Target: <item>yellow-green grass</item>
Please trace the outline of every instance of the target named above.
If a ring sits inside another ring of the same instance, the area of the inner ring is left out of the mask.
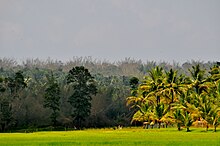
[[[209,145],[211,146],[216,145],[220,145],[220,131],[215,133],[211,131],[205,132],[204,133],[204,129],[198,128],[192,128],[192,132],[185,132],[185,130],[179,131],[175,128],[148,129],[134,128],[125,128],[121,130],[105,129],[91,129],[79,131],[57,132],[45,132],[23,133],[0,133],[0,146],[9,145],[52,145],[64,145],[62,146],[71,145],[92,145],[90,146],[97,145],[119,145],[123,146],[134,145],[170,145],[200,145],[198,146],[205,145]]]

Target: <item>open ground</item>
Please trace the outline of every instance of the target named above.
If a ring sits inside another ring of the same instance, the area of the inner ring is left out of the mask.
[[[185,130],[179,131],[175,128],[148,129],[136,128],[124,128],[119,130],[109,129],[91,129],[75,131],[52,132],[44,132],[22,133],[0,133],[0,146],[11,145],[44,145],[82,145],[80,146],[89,145],[95,146],[102,145],[117,145],[121,146],[136,145],[140,146],[141,145],[201,145],[220,145],[220,131],[214,132],[210,131],[206,132],[204,128],[191,128],[191,132],[185,132]]]

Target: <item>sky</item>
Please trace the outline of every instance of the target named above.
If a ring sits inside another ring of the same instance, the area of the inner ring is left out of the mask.
[[[0,0],[0,58],[12,58],[18,60],[23,60],[32,58],[47,59],[48,57],[55,60],[67,61],[75,57],[86,57],[90,56],[94,59],[113,61],[111,62],[122,60],[128,57],[139,60],[146,61],[186,62],[191,60],[204,61],[220,61],[220,0]]]

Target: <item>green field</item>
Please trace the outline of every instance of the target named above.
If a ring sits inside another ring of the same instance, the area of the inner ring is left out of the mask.
[[[197,145],[201,146],[202,145],[220,145],[220,131],[215,133],[211,131],[206,132],[202,129],[192,128],[192,132],[185,132],[185,130],[177,131],[176,128],[159,129],[152,129],[130,128],[125,128],[121,130],[105,129],[101,129],[95,130],[91,129],[79,131],[57,132],[45,132],[23,133],[0,133],[0,146],[9,145],[58,145],[93,145],[125,145],[123,146],[132,145],[188,145],[193,145],[193,146]]]

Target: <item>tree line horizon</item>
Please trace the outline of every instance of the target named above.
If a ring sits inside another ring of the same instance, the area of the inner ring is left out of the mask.
[[[36,59],[28,59],[21,64],[18,64],[15,59],[5,58],[0,59],[0,131],[4,132],[9,130],[26,128],[49,127],[49,126],[70,128],[95,127],[93,128],[110,127],[119,125],[128,126],[135,123],[133,121],[139,122],[154,121],[160,125],[165,119],[178,125],[187,127],[183,120],[179,119],[174,120],[174,115],[168,115],[169,111],[177,108],[179,113],[179,118],[184,116],[183,112],[186,105],[193,104],[189,102],[173,106],[174,101],[179,101],[181,91],[176,87],[172,89],[167,89],[168,79],[167,74],[175,76],[175,81],[180,82],[179,76],[188,78],[188,83],[192,77],[192,73],[193,69],[199,69],[204,79],[210,78],[210,72],[214,67],[218,66],[218,62],[189,61],[182,64],[176,63],[171,64],[164,62],[157,63],[153,61],[149,61],[144,63],[140,60],[135,60],[130,58],[120,61],[112,63],[106,61],[94,60],[90,57],[75,57],[74,59],[65,63],[56,60],[54,61],[50,59],[43,61]],[[157,92],[155,87],[150,88],[148,79],[155,69],[162,71],[159,75],[161,79],[156,79],[163,81],[163,86],[157,83],[159,87]],[[192,116],[188,124],[196,122],[195,118],[206,118],[199,112],[197,117]],[[168,90],[171,92],[176,92],[171,101],[168,101]],[[199,97],[196,100],[200,100],[204,94],[193,95],[187,94],[187,96]],[[215,102],[210,100],[210,96],[208,101],[214,105],[219,105]],[[148,84],[149,87],[144,88],[143,84]],[[138,82],[135,83],[133,79],[137,79]],[[187,111],[188,117],[191,113]],[[214,82],[219,83],[218,79]],[[207,123],[211,120],[206,119]],[[171,84],[174,85],[174,79]],[[188,92],[192,92],[191,88]],[[196,108],[200,108],[198,104]],[[214,117],[218,118],[218,114]]]
[[[47,59],[42,59],[37,57],[33,58],[29,57],[28,58],[20,59],[8,57],[0,57],[0,61],[5,62],[10,62],[11,65],[20,65],[22,66],[28,63],[42,64],[51,63],[60,63],[64,65],[73,62],[78,62],[85,63],[85,61],[93,62],[94,63],[99,64],[106,63],[115,65],[119,65],[123,62],[138,62],[144,64],[152,63],[159,64],[163,64],[178,65],[180,66],[184,64],[185,63],[191,63],[195,62],[204,63],[220,63],[219,60],[214,61],[212,60],[202,61],[204,60],[198,59],[199,60],[190,59],[183,61],[175,61],[177,60],[170,61],[162,60],[158,61],[154,60],[150,60],[146,59],[147,60],[132,58],[134,57],[127,57],[120,59],[113,60],[103,59],[94,58],[91,56],[73,56],[73,57],[67,60],[57,59],[56,58],[54,59],[51,57],[45,58]]]

